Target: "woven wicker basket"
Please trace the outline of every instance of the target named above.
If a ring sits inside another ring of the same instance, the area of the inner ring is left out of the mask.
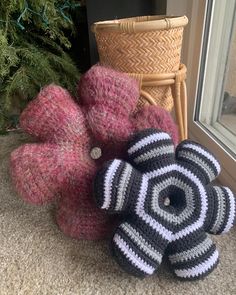
[[[180,64],[181,51],[184,26],[189,22],[186,16],[177,17],[161,16],[142,16],[138,17],[99,22],[93,23],[92,30],[95,34],[101,64],[110,66],[115,69],[125,72],[139,80],[140,83],[141,95],[138,106],[139,108],[148,103],[153,104],[158,104],[170,111],[173,106],[173,101],[171,85],[175,84],[176,75],[179,75],[179,80],[186,78],[186,70],[185,66]],[[176,108],[182,108],[180,105]],[[182,125],[186,124],[182,121]],[[186,134],[181,137],[186,137]],[[182,91],[177,90],[178,93]]]

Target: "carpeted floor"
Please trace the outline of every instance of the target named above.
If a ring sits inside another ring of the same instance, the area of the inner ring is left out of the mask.
[[[116,263],[111,259],[106,242],[77,241],[63,235],[55,224],[53,214],[53,206],[41,207],[32,206],[23,202],[16,194],[12,188],[8,169],[9,153],[16,147],[28,139],[23,134],[13,134],[6,136],[0,136],[0,295],[23,295],[28,294],[39,295],[77,295],[100,294],[105,295],[134,294],[151,295],[184,294],[215,295],[219,294],[232,295],[236,294],[236,228],[225,236],[213,237],[221,253],[221,260],[217,269],[203,281],[193,282],[178,282],[165,266],[160,269],[159,274],[142,280],[129,276],[120,270]]]

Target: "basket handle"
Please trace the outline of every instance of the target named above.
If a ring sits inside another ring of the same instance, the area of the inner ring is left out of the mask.
[[[98,30],[102,30],[112,32],[133,33],[149,31],[162,30],[167,30],[173,28],[186,26],[188,22],[188,18],[186,16],[176,17],[170,17],[166,16],[161,19],[155,19],[155,16],[140,16],[142,17],[130,18],[126,20],[118,21],[120,20],[98,22],[94,23],[91,27],[92,32],[96,33]]]
[[[119,28],[122,33],[126,33],[130,34],[135,33],[138,31],[142,30],[142,28],[145,28],[145,24],[143,24],[139,22],[134,22],[128,21],[130,22],[122,22],[119,24]],[[169,18],[165,18],[161,20],[158,20],[158,29],[163,30],[165,29],[168,30],[174,27],[176,27],[176,23],[171,20],[173,19]],[[153,30],[157,29],[157,22],[154,22],[154,20],[152,25],[150,22],[149,26],[149,30]],[[142,27],[140,26],[142,25]]]

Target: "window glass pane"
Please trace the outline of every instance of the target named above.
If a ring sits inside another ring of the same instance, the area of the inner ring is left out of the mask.
[[[200,81],[198,89],[198,98],[196,102],[195,120],[201,124],[227,151],[236,157],[236,29],[235,16],[236,0],[220,1],[222,0],[208,0],[211,4],[207,15],[202,52],[202,62],[199,77]]]
[[[230,44],[228,59],[225,71],[225,81],[223,89],[222,101],[221,106],[219,110],[218,121],[230,132],[236,137],[236,29],[235,18],[231,37]]]

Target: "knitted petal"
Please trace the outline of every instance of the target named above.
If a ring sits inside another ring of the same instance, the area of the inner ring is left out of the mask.
[[[122,143],[127,140],[134,130],[129,118],[129,113],[124,111],[124,109],[118,108],[116,104],[112,101],[108,101],[105,103],[96,105],[90,108],[87,114],[87,118],[89,126],[96,140],[104,144],[115,143],[113,144]]]
[[[96,207],[92,194],[91,182],[92,182],[91,176],[89,176],[90,172],[87,170],[88,174],[86,173],[83,179],[77,180],[77,182],[74,178],[74,184],[67,187],[63,190],[62,195],[58,203],[58,208],[56,216],[57,222],[61,230],[67,235],[74,238],[79,239],[96,240],[108,238],[111,232],[114,228],[116,224],[116,218],[107,214],[101,210]]]
[[[178,133],[178,129],[170,113],[168,112],[164,109],[157,105],[147,105],[149,106],[145,106],[138,111],[131,119],[133,123],[134,127],[136,131],[140,131],[147,128],[154,128],[162,130],[163,132],[167,132],[171,137],[176,146],[179,140]]]
[[[127,141],[128,138],[133,131],[133,127],[129,117],[135,108],[139,97],[139,89],[137,81],[131,78],[125,74],[106,67],[96,65],[89,70],[80,80],[78,90],[79,88],[79,96],[87,111],[87,120],[94,137],[102,143],[119,142]]]
[[[78,87],[78,92],[81,102],[91,108],[95,104],[105,104],[110,101],[119,111],[124,111],[124,113],[131,113],[135,109],[139,96],[139,89],[138,82],[134,79],[125,74],[110,68],[102,66],[95,65],[81,77]]]
[[[216,186],[207,186],[208,205],[208,209],[207,216],[205,222],[205,230],[210,233],[215,234],[227,233],[236,222],[236,198],[233,193],[230,189],[226,187]]]
[[[25,131],[43,141],[56,142],[66,141],[83,143],[88,141],[88,137],[84,115],[78,105],[76,104],[68,91],[59,86],[53,85],[49,85],[42,89],[36,98],[31,102],[28,105],[21,115],[20,124]]]
[[[114,216],[112,217],[106,214],[94,206],[91,192],[89,193],[84,190],[85,186],[83,186],[80,182],[78,188],[72,188],[70,187],[66,194],[62,194],[62,198],[60,198],[58,205],[58,209],[56,214],[56,218],[58,225],[63,232],[67,235],[71,237],[76,239],[97,240],[103,239],[107,238],[110,234],[115,225],[116,219]],[[87,183],[87,188],[89,191],[89,183]]]
[[[136,276],[141,277],[152,274],[160,266],[165,248],[167,243],[164,245],[158,242],[158,240],[153,239],[152,235],[144,230],[140,227],[133,223],[128,221],[119,225],[113,237],[112,244],[112,251],[113,255],[120,266],[125,270],[131,274]]]
[[[190,169],[191,169],[195,170],[199,177],[204,183],[208,183],[215,179],[219,174],[220,172],[220,165],[218,161],[206,148],[199,144],[189,140],[185,140],[178,145],[176,149],[176,158],[186,165],[190,167]]]
[[[42,204],[51,201],[60,190],[60,188],[64,180],[61,174],[61,166],[62,161],[58,152],[58,147],[53,144],[40,144],[26,144],[13,151],[11,155],[11,172],[13,181],[17,190],[23,199],[31,203],[38,204]]]
[[[135,205],[138,194],[139,189],[142,178],[140,173],[134,169],[131,165],[121,160],[115,160],[107,162],[102,169],[98,172],[94,181],[94,193],[96,200],[97,206],[102,209],[113,212],[135,209],[130,207],[130,203],[131,204]]]
[[[214,244],[204,231],[197,231],[187,236],[172,242],[169,246],[168,257],[171,264],[176,275],[177,276],[183,279],[193,280],[203,278],[212,271],[217,266],[219,258],[219,254]]]
[[[157,169],[166,165],[174,164],[174,146],[169,134],[162,131],[154,129],[147,129],[136,134],[129,144],[128,149],[128,153],[129,161],[136,167],[141,171],[146,173],[153,170]]]

